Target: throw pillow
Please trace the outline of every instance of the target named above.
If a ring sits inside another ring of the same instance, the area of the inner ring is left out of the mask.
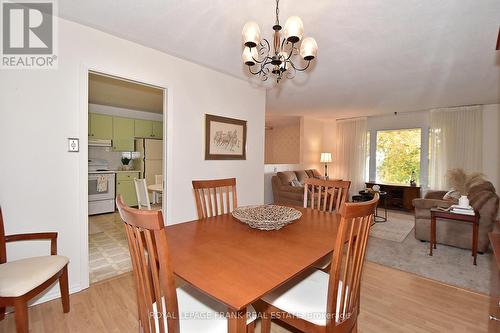
[[[453,189],[452,189],[446,193],[443,197],[443,200],[447,200],[451,201],[458,200],[461,196],[460,192]]]
[[[300,187],[302,186],[300,182],[301,181],[299,181],[295,179],[291,181],[290,184],[291,186],[296,187]]]

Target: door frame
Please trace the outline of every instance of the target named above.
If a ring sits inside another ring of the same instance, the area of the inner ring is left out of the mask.
[[[172,188],[173,176],[166,170],[172,170],[173,163],[172,158],[172,136],[173,94],[173,88],[158,78],[144,80],[139,73],[129,69],[121,68],[111,69],[96,65],[82,64],[80,68],[79,85],[79,117],[78,122],[80,145],[78,179],[78,198],[80,242],[80,290],[88,289],[89,285],[89,258],[88,235],[88,112],[88,77],[90,72],[94,72],[98,74],[105,75],[128,81],[151,86],[163,90],[163,153],[164,161],[163,165],[164,183],[164,192],[162,203],[162,208],[164,212],[164,223],[171,220],[172,214],[171,210],[172,204],[172,198],[168,190]]]

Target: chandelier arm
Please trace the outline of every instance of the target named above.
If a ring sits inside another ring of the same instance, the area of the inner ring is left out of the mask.
[[[248,66],[249,72],[253,75],[259,75],[262,71],[262,69],[258,70],[260,71],[253,72],[252,70],[252,66]]]
[[[291,61],[289,61],[291,65],[296,71],[300,71],[301,72],[307,70],[310,65],[311,61],[312,60],[308,60],[307,63],[307,65],[303,68],[301,69],[296,67],[294,63]]]
[[[265,41],[267,45],[268,46],[262,44],[262,40],[261,43],[261,48],[262,49],[258,50],[259,55],[262,51],[262,50],[266,50],[266,54],[262,60],[255,59],[252,54],[252,58],[255,62],[260,64],[264,62],[269,59],[270,46],[268,41],[264,37],[263,41]]]
[[[294,53],[295,49],[296,51],[295,44],[296,43],[292,43],[285,40],[287,39],[283,39],[282,46],[281,45],[281,50],[282,52],[286,52],[285,49],[286,45],[289,45],[290,43],[290,48],[288,52],[287,50],[288,56],[286,59],[283,60],[288,61],[289,61]]]

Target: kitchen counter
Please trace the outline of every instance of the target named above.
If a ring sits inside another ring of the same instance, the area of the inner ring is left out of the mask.
[[[139,170],[117,170],[112,172],[118,173],[122,173],[133,172],[142,172]]]

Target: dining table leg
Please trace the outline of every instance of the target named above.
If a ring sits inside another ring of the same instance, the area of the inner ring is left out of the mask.
[[[246,309],[240,310],[235,310],[229,309],[228,324],[228,333],[246,333],[246,326],[247,314]]]

